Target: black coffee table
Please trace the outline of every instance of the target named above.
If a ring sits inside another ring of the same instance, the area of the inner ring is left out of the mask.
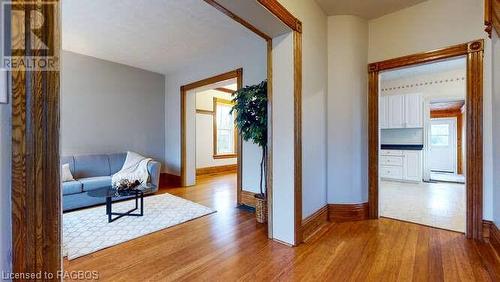
[[[86,193],[91,197],[102,198],[106,198],[106,213],[108,217],[108,224],[116,220],[125,216],[143,216],[144,212],[144,194],[152,191],[152,187],[148,186],[140,186],[134,189],[130,190],[121,190],[121,191],[111,186],[89,191]],[[113,212],[112,209],[113,199],[118,200],[133,197],[135,200],[135,208],[123,213]],[[138,209],[140,209],[140,213],[132,213]],[[140,207],[139,206],[139,200],[140,202]]]

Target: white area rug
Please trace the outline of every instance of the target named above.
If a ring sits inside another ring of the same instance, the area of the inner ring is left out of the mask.
[[[128,216],[123,217],[109,224],[105,205],[93,208],[67,213],[63,215],[63,255],[71,260],[136,238],[215,212],[216,211],[205,206],[168,194],[144,197],[144,216],[140,217]],[[135,200],[130,200],[113,204],[113,212],[124,212],[135,207]]]

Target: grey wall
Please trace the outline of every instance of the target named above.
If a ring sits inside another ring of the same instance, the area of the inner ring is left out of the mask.
[[[493,112],[493,142],[494,158],[493,156],[494,164],[493,173],[494,177],[493,192],[493,219],[497,226],[500,227],[500,40],[495,33],[492,40],[493,44]]]
[[[151,72],[70,52],[62,51],[61,80],[61,155],[105,153],[128,151],[134,151],[156,159],[164,163],[165,149],[165,104],[164,100],[165,90],[165,76]]]
[[[11,200],[11,164],[11,104],[2,104],[0,107],[0,194],[2,195],[0,198],[0,276],[2,271],[11,271]],[[0,37],[0,52],[3,52],[3,41]],[[0,14],[3,14],[1,2],[4,0],[0,0]],[[4,71],[0,71],[0,75],[6,75]],[[8,85],[0,85],[4,90]],[[11,100],[9,96],[9,98],[9,103]]]
[[[11,232],[11,169],[11,105],[10,103],[6,105],[0,105],[0,191],[1,195],[0,200],[0,271],[10,271]],[[5,75],[5,72],[0,71],[0,75]],[[4,85],[0,85],[0,87],[7,87]],[[11,100],[9,96],[9,102]]]

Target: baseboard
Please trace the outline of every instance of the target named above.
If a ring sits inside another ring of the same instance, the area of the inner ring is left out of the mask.
[[[167,173],[161,173],[160,175],[160,179],[159,183],[160,187],[180,187],[182,184],[181,178],[180,176]]]
[[[241,204],[255,208],[256,204],[255,193],[243,190],[242,192],[241,190]]]
[[[369,219],[368,203],[362,203],[358,204],[328,204],[328,220],[335,222],[343,222],[354,221],[365,220]]]
[[[312,237],[320,230],[322,226],[328,222],[328,205],[326,205],[302,221],[302,237],[305,242],[306,242]]]
[[[229,165],[219,166],[200,168],[196,169],[196,174],[197,176],[210,174],[223,173],[228,173],[232,172],[236,173],[238,168],[238,165],[236,164],[232,165]]]
[[[496,251],[498,256],[500,256],[500,231],[499,229],[494,222],[485,220],[483,220],[483,235],[486,241],[488,241],[495,250]]]

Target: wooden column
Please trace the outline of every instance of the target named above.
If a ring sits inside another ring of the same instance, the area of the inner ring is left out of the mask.
[[[484,41],[475,41],[468,44],[467,65],[467,98],[466,102],[467,112],[467,122],[466,126],[467,138],[467,151],[466,156],[467,162],[466,171],[467,193],[467,238],[482,239],[483,201],[483,104],[483,67],[484,45]]]
[[[12,70],[12,226],[13,250],[13,271],[19,273],[52,273],[56,280],[56,272],[61,270],[61,201],[59,167],[59,76],[58,66],[60,40],[59,31],[59,9],[51,5],[42,5],[47,2],[41,0],[30,2],[18,1],[14,9],[28,15],[34,9],[43,15],[43,26],[37,30],[24,29],[26,46],[13,52],[14,57],[27,59],[34,56],[50,56],[35,45],[31,45],[31,31],[48,46],[56,64],[56,71],[18,69]],[[18,40],[23,27],[12,15],[12,41]],[[26,27],[31,26],[32,17],[25,16],[24,22]],[[42,281],[50,278],[43,276]]]
[[[379,140],[379,117],[378,113],[379,101],[379,72],[378,67],[375,63],[369,66],[369,89],[368,106],[369,114],[368,112],[369,132],[368,131],[369,139],[369,177],[368,182],[369,180],[369,210],[368,214],[370,219],[377,219],[379,216],[378,205],[379,207],[378,194],[378,188],[379,184],[378,173],[379,154],[378,156]]]

